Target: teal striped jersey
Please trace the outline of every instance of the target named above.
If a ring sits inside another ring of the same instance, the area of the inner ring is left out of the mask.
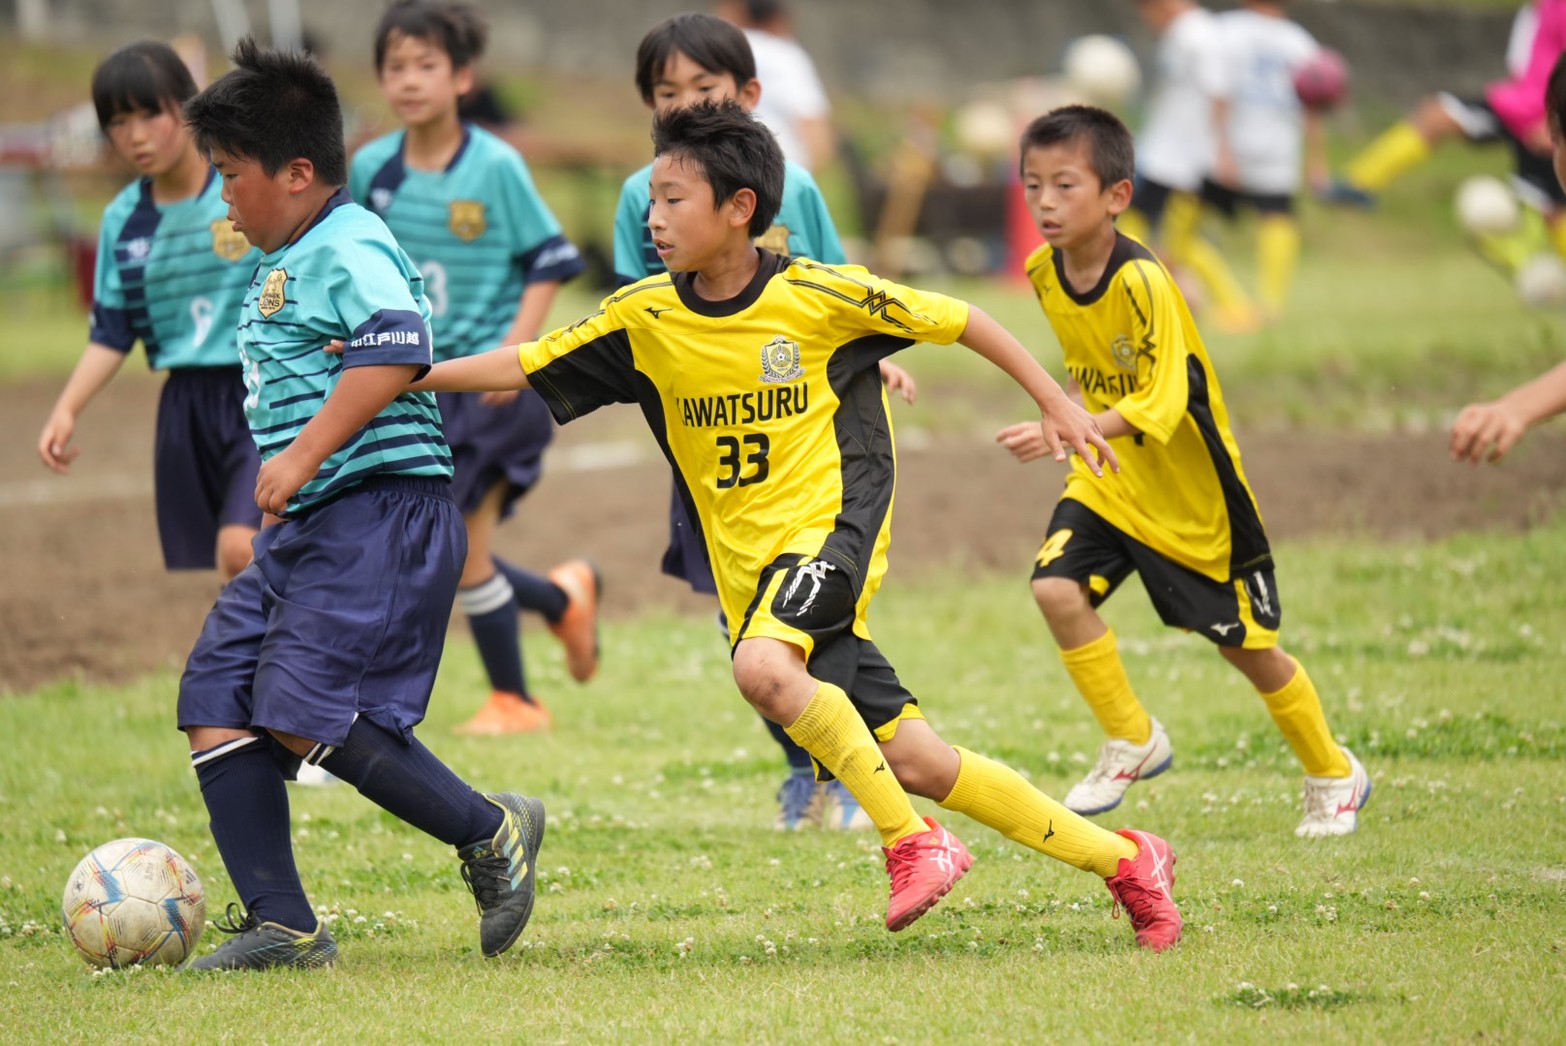
[[[340,188],[308,229],[293,242],[260,258],[241,311],[238,344],[248,394],[244,408],[263,462],[289,445],[332,393],[345,367],[416,364],[421,375],[433,361],[429,306],[423,292],[423,280],[380,219],[353,203],[346,190]],[[440,416],[432,393],[403,393],[327,459],[315,477],[290,500],[287,516],[294,516],[375,475],[452,477],[451,455],[441,433]],[[340,356],[323,351],[333,339],[346,343]]]
[[[793,163],[786,163],[782,204],[771,228],[754,241],[756,245],[782,257],[804,257],[828,264],[845,264],[847,259],[837,231],[817,184],[808,170]],[[614,266],[617,282],[623,286],[666,271],[654,247],[647,222],[650,208],[651,163],[624,181],[616,214],[614,230]]]
[[[354,156],[348,186],[354,198],[382,218],[423,275],[438,341],[437,361],[498,347],[511,324],[528,283],[568,280],[585,267],[577,247],[563,236],[561,226],[538,193],[522,156],[507,143],[480,128],[464,125],[464,141],[444,171],[421,171],[405,165],[403,131],[367,143]]]
[[[153,370],[194,367],[238,367],[234,336],[239,310],[259,254],[227,219],[227,205],[221,200],[221,181],[211,169],[207,181],[197,196],[161,206],[152,201],[151,179],[141,179],[124,188],[106,208],[100,227],[89,340],[127,354],[140,340]]]

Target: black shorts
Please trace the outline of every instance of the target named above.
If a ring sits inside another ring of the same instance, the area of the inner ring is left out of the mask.
[[[856,624],[863,629],[863,609],[859,607],[859,593],[850,572],[824,559],[786,553],[763,570],[758,580],[757,594],[735,633],[737,642],[758,634],[795,644],[805,651],[807,669],[814,678],[836,685],[845,692],[867,726],[883,741],[891,738],[900,719],[918,715],[916,699],[899,681],[894,669],[872,641],[856,632]],[[818,766],[818,779],[825,780],[831,776]]]
[[[1138,173],[1134,179],[1131,206],[1144,215],[1150,227],[1156,229],[1159,225],[1170,198],[1177,190],[1170,186],[1148,179]]]
[[[1052,517],[1047,538],[1036,559],[1032,578],[1067,578],[1087,587],[1093,607],[1100,606],[1133,571],[1139,574],[1155,610],[1166,625],[1198,632],[1219,646],[1265,649],[1277,646],[1281,607],[1270,559],[1221,583],[1177,563],[1131,537],[1076,500],[1061,499]]]
[[[1512,133],[1486,100],[1459,97],[1443,91],[1437,97],[1441,108],[1459,127],[1466,138],[1475,143],[1505,142],[1512,151],[1518,188],[1530,198],[1527,202],[1536,207],[1566,207],[1566,193],[1555,174],[1552,156],[1537,154]]]
[[[1251,209],[1262,215],[1271,215],[1275,214],[1292,215],[1295,207],[1293,195],[1286,193],[1256,193],[1223,185],[1210,179],[1204,179],[1199,194],[1204,205],[1211,207],[1228,219],[1235,218],[1242,207]]]

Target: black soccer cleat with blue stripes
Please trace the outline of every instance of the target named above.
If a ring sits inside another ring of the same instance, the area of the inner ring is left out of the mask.
[[[238,905],[229,904],[225,922],[213,924],[221,931],[234,935],[212,952],[189,962],[184,969],[194,971],[260,970],[279,967],[316,968],[333,965],[338,953],[337,945],[324,922],[318,922],[314,931],[308,934],[292,930],[272,922],[258,922],[253,914],[246,913],[241,916]]]
[[[486,957],[498,956],[511,947],[520,936],[530,917],[535,898],[536,857],[545,831],[544,805],[539,799],[512,793],[499,793],[484,797],[503,811],[503,821],[492,841],[459,850],[463,878],[473,893],[481,916],[480,929],[481,950]]]

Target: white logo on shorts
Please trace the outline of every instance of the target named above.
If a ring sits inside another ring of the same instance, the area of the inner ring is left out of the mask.
[[[1251,591],[1251,598],[1258,617],[1271,618],[1273,614],[1270,603],[1271,596],[1263,573],[1257,572],[1254,576],[1255,584]]]
[[[795,612],[795,616],[801,616],[810,609],[819,591],[827,572],[838,568],[833,564],[819,559],[794,568],[792,581],[783,595],[783,601],[786,606],[792,600],[806,578],[811,579],[812,587],[802,606]]]
[[[1215,623],[1207,626],[1221,637],[1226,637],[1229,632],[1241,627],[1239,623]]]

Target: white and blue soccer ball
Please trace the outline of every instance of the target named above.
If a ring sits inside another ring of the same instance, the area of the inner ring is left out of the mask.
[[[62,901],[64,923],[68,936],[87,961],[97,967],[121,968],[138,964],[177,964],[193,951],[205,927],[205,898],[202,884],[193,869],[178,853],[162,843],[142,838],[125,838],[102,844],[82,859],[68,879]]]

